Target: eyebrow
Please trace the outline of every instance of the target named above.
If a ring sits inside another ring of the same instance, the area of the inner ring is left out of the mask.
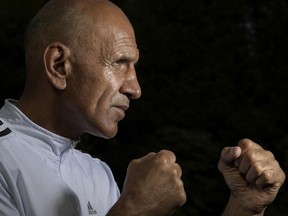
[[[131,53],[129,52],[125,52],[123,53],[119,53],[119,55],[117,59],[121,61],[131,62],[135,62],[135,64],[138,62],[139,58],[139,54],[137,55],[131,55]]]

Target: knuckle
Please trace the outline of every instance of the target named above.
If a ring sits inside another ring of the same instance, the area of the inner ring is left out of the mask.
[[[166,173],[167,177],[174,179],[177,181],[180,177],[182,174],[182,170],[180,166],[176,162],[175,164],[169,165],[165,164],[165,165],[161,167],[163,168],[162,171],[164,171]]]
[[[155,161],[162,164],[163,163],[167,163],[165,162],[170,161],[174,158],[176,158],[175,154],[171,151],[167,150],[163,150],[159,151],[156,155]]]
[[[261,162],[258,161],[254,163],[251,167],[257,176],[261,175],[261,173],[262,173],[264,168],[263,167]]]
[[[169,157],[175,157],[175,155],[172,151],[164,149],[165,150],[161,150],[157,153],[159,157],[166,157],[164,158]]]
[[[182,205],[186,203],[187,197],[185,192],[184,190],[181,194],[180,192],[179,199],[179,205]]]
[[[271,180],[273,178],[273,174],[272,170],[265,170],[262,174],[264,179],[267,181]]]
[[[155,165],[162,167],[165,163],[167,161],[166,157],[161,155],[157,155],[157,157],[155,157],[153,161]]]
[[[178,181],[178,189],[179,187],[178,192],[179,190],[178,195],[178,203],[179,205],[183,205],[186,201],[187,197],[186,193],[184,189],[184,185],[183,181],[179,180],[181,181]]]
[[[178,176],[177,175],[178,171],[174,168],[171,168],[166,170],[167,174],[167,176],[171,176],[169,177],[173,178],[177,179]]]
[[[134,159],[130,161],[129,166],[132,167],[133,167],[140,163],[140,159]]]
[[[130,161],[130,165],[131,164],[139,163],[140,159],[134,159]]]
[[[238,145],[240,145],[244,146],[249,147],[253,145],[253,143],[250,139],[244,138],[240,140],[239,139]]]
[[[239,142],[240,143],[245,143],[250,141],[250,139],[246,138],[242,138],[244,139],[240,139]]]
[[[172,154],[170,153],[174,154],[169,150],[164,149],[160,150],[157,154],[159,155],[163,155]]]
[[[280,179],[281,186],[283,184],[286,178],[286,177],[285,173],[281,170]]]
[[[173,173],[174,174],[177,176],[178,176],[178,174],[182,173],[182,169],[180,165],[176,163],[174,164]]]
[[[267,150],[265,152],[267,156],[267,157],[272,158],[274,159],[274,155],[271,151]]]
[[[256,151],[252,149],[250,149],[246,151],[245,156],[248,162],[252,163],[258,159],[258,155]]]
[[[258,167],[260,166],[255,166],[253,165],[250,169],[248,173],[245,175],[245,179],[249,182],[251,183],[262,174],[262,172],[261,168]]]

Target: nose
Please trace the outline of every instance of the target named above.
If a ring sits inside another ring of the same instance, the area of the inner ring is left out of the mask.
[[[141,94],[141,88],[137,78],[136,71],[134,67],[134,66],[127,71],[125,79],[120,89],[120,93],[127,95],[128,98],[131,99],[136,99],[140,98]]]

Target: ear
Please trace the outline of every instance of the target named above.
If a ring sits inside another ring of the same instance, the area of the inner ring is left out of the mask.
[[[66,88],[67,84],[67,78],[69,75],[71,71],[70,59],[71,55],[70,53],[70,49],[61,43],[59,42],[54,42],[47,46],[44,53],[44,61],[45,69],[47,77],[50,82],[55,88],[59,90],[63,90]]]

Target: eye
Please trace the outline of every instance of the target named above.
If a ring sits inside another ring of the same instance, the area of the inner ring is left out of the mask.
[[[115,60],[112,64],[114,67],[132,67],[130,66],[134,67],[137,63],[139,61],[136,61],[129,56],[124,56],[120,57],[121,58]]]
[[[129,63],[128,62],[128,60],[124,58],[120,58],[122,59],[119,59],[113,62],[113,65],[121,65]]]

